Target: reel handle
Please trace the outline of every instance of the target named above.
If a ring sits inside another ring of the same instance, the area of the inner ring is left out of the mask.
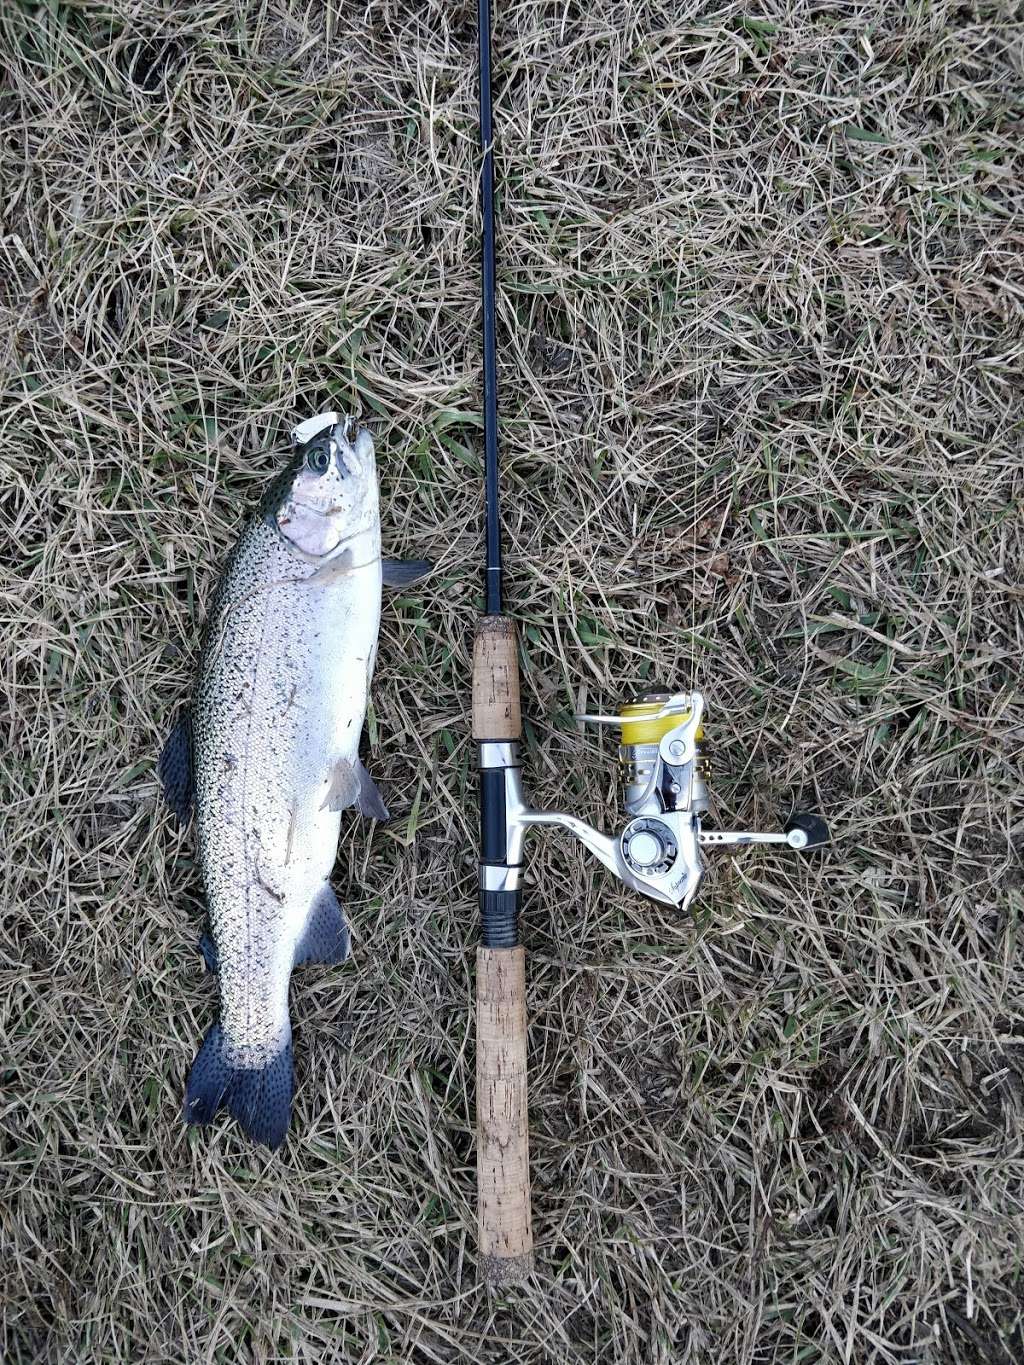
[[[479,890],[484,935],[476,960],[478,1225],[480,1264],[483,1279],[495,1287],[523,1282],[534,1268],[528,1145],[527,1024],[525,985],[525,950],[518,941],[519,889],[486,890]],[[477,742],[515,743],[521,735],[520,704],[516,630],[513,620],[502,616],[484,616],[477,624],[473,656],[472,735]],[[506,860],[508,833],[503,786],[488,779],[502,776],[482,771],[480,787],[481,867]]]

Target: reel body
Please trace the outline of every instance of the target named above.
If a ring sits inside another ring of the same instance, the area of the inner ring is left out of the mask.
[[[479,746],[482,781],[491,789],[493,817],[482,832],[481,891],[517,891],[520,885],[524,836],[529,827],[551,825],[571,831],[621,882],[660,902],[686,910],[696,894],[704,873],[703,848],[755,844],[784,844],[796,851],[807,851],[828,842],[827,828],[819,816],[796,816],[782,832],[704,830],[700,822],[708,809],[708,760],[703,738],[704,700],[699,692],[648,691],[629,700],[616,716],[588,715],[579,719],[620,728],[619,761],[622,769],[623,805],[630,819],[618,834],[610,837],[566,812],[536,810],[525,800],[517,743],[486,741]]]

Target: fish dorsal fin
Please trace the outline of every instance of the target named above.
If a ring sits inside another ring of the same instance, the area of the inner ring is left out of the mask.
[[[194,801],[192,762],[192,736],[191,717],[188,709],[183,709],[179,714],[158,760],[157,771],[166,800],[181,825],[187,824],[191,817]]]

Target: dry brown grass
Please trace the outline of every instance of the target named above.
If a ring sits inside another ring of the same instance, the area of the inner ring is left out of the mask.
[[[510,604],[524,623],[529,774],[535,795],[604,821],[616,797],[611,747],[571,722],[651,675],[708,693],[722,820],[774,824],[797,798],[825,810],[838,842],[819,865],[752,851],[716,859],[694,924],[624,893],[560,837],[533,844],[529,905],[533,1170],[540,1273],[530,1288],[493,1299],[474,1280],[471,967],[476,936],[467,651],[481,582],[474,17],[470,4],[377,0],[321,5],[3,0],[3,395],[0,415],[3,581],[2,1295],[3,1360],[13,1362],[785,1362],[1003,1362],[1022,1358],[1024,1010],[1020,937],[1021,752],[1022,32],[1017,4],[725,4],[508,1],[495,16],[503,203],[501,335]],[[175,834],[158,800],[152,761],[192,671],[201,605],[289,424],[331,402],[374,419],[392,550],[434,555],[439,572],[386,611],[368,759],[397,817],[386,830],[346,824],[337,875],[358,939],[350,967],[304,972],[294,992],[299,1090],[291,1140],[275,1157],[247,1146],[230,1123],[190,1134],[179,1120],[184,1075],[215,1003],[194,944],[202,912],[190,840]]]

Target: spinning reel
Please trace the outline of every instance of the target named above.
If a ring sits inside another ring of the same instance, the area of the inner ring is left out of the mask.
[[[616,716],[584,715],[581,720],[620,728],[619,761],[622,769],[623,804],[629,820],[619,834],[609,837],[568,813],[533,809],[524,797],[516,742],[482,742],[480,748],[481,778],[485,788],[482,810],[494,812],[490,831],[484,821],[481,892],[506,892],[519,890],[524,835],[531,826],[559,826],[571,832],[623,883],[662,903],[685,910],[693,900],[704,874],[703,848],[757,844],[781,844],[801,853],[828,843],[827,825],[818,815],[796,814],[781,832],[722,831],[702,828],[702,818],[708,810],[708,761],[704,743],[704,697],[698,692],[676,693],[652,689],[627,701]]]

